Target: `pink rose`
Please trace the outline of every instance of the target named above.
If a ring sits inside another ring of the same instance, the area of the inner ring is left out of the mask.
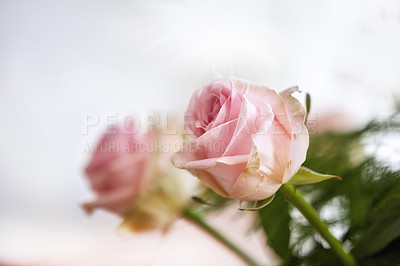
[[[153,154],[151,145],[154,140],[153,134],[144,135],[137,132],[133,123],[129,123],[126,127],[112,127],[108,129],[99,142],[85,171],[93,189],[97,195],[97,200],[82,205],[89,214],[94,208],[102,208],[121,215],[127,212],[146,185],[150,178],[151,163]]]
[[[305,111],[302,105],[290,95],[299,89],[295,87],[289,88],[279,94],[272,89],[241,80],[224,78],[215,81],[207,86],[196,91],[193,95],[185,115],[186,130],[194,139],[184,148],[173,156],[172,161],[175,166],[179,168],[187,169],[197,176],[204,184],[219,194],[225,197],[250,201],[262,200],[271,196],[298,171],[305,159],[309,143],[309,138],[307,130],[304,124]]]

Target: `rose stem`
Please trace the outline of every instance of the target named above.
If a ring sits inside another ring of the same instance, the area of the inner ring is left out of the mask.
[[[192,222],[204,230],[216,239],[222,244],[233,252],[245,262],[249,265],[253,266],[257,265],[261,265],[260,264],[256,262],[249,256],[238,247],[231,242],[217,231],[211,226],[207,223],[205,221],[199,213],[190,208],[186,208],[183,212],[184,217],[188,220]]]
[[[354,258],[351,254],[346,252],[343,247],[341,242],[332,235],[329,230],[327,225],[321,220],[316,211],[312,206],[305,201],[300,192],[295,190],[293,186],[285,184],[281,186],[279,191],[284,195],[286,199],[294,205],[303,215],[322,237],[327,241],[334,252],[340,259],[344,265],[352,266],[357,264]]]

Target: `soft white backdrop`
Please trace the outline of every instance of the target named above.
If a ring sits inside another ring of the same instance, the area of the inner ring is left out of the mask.
[[[85,143],[95,140],[106,125],[108,115],[122,119],[125,115],[135,113],[145,114],[154,111],[179,111],[184,109],[193,91],[219,75],[231,75],[255,81],[279,90],[295,85],[312,94],[313,109],[316,114],[329,110],[345,111],[359,124],[388,113],[393,102],[392,97],[400,92],[400,1],[319,1],[315,0],[293,1],[185,1],[42,1],[0,0],[0,7],[0,246],[0,261],[30,264],[97,265],[121,264],[182,265],[190,258],[196,265],[228,263],[240,265],[240,261],[192,228],[179,229],[165,240],[154,234],[132,237],[127,240],[114,234],[118,219],[101,211],[89,219],[79,208],[79,203],[91,196],[82,174],[82,168],[88,158],[84,150]],[[86,136],[82,132],[88,115],[99,115],[99,125],[91,128]],[[216,225],[228,221],[224,218],[215,218]],[[267,256],[259,251],[257,255],[267,261]],[[178,232],[186,229],[190,234]]]

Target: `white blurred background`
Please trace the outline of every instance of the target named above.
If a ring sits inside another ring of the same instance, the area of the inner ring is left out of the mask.
[[[241,265],[241,261],[190,225],[180,222],[166,238],[157,233],[122,237],[116,233],[119,219],[104,212],[98,212],[92,217],[87,217],[78,205],[91,195],[81,170],[90,155],[83,151],[86,144],[96,139],[107,123],[107,115],[122,120],[126,114],[184,110],[193,91],[220,75],[236,76],[267,85],[279,91],[297,84],[301,90],[311,93],[314,113],[318,114],[332,110],[347,112],[359,126],[374,117],[381,117],[389,113],[393,105],[393,96],[400,94],[400,1],[345,1],[289,0],[253,1],[187,1],[183,0],[167,1],[41,1],[0,0],[0,262],[27,265],[186,265],[189,259],[193,265]],[[277,263],[273,254],[262,249],[263,240],[254,235],[244,241],[245,224],[225,216],[213,217],[214,224],[228,231],[237,231],[236,240],[261,260],[272,265]],[[99,115],[98,125],[90,128],[88,134],[83,133],[87,117]]]

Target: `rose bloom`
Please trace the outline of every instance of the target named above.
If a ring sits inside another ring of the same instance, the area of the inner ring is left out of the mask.
[[[102,208],[120,215],[122,215],[128,211],[135,200],[145,188],[147,184],[150,180],[153,156],[152,149],[152,144],[154,141],[154,134],[140,134],[135,128],[133,123],[130,123],[126,126],[117,127],[117,126],[110,127],[102,137],[92,155],[92,157],[87,166],[85,172],[90,182],[92,188],[97,196],[96,200],[83,205],[84,209],[90,214],[94,208]]]
[[[298,100],[291,96],[293,92],[298,91],[297,87],[289,88],[279,94],[270,88],[241,80],[228,78],[222,78],[214,81],[207,86],[196,91],[193,95],[185,115],[185,124],[187,133],[193,138],[184,148],[173,156],[172,161],[176,167],[189,170],[195,175],[207,186],[219,194],[225,197],[249,201],[261,200],[271,196],[298,171],[305,159],[309,143],[309,135],[304,124],[305,110]]]

